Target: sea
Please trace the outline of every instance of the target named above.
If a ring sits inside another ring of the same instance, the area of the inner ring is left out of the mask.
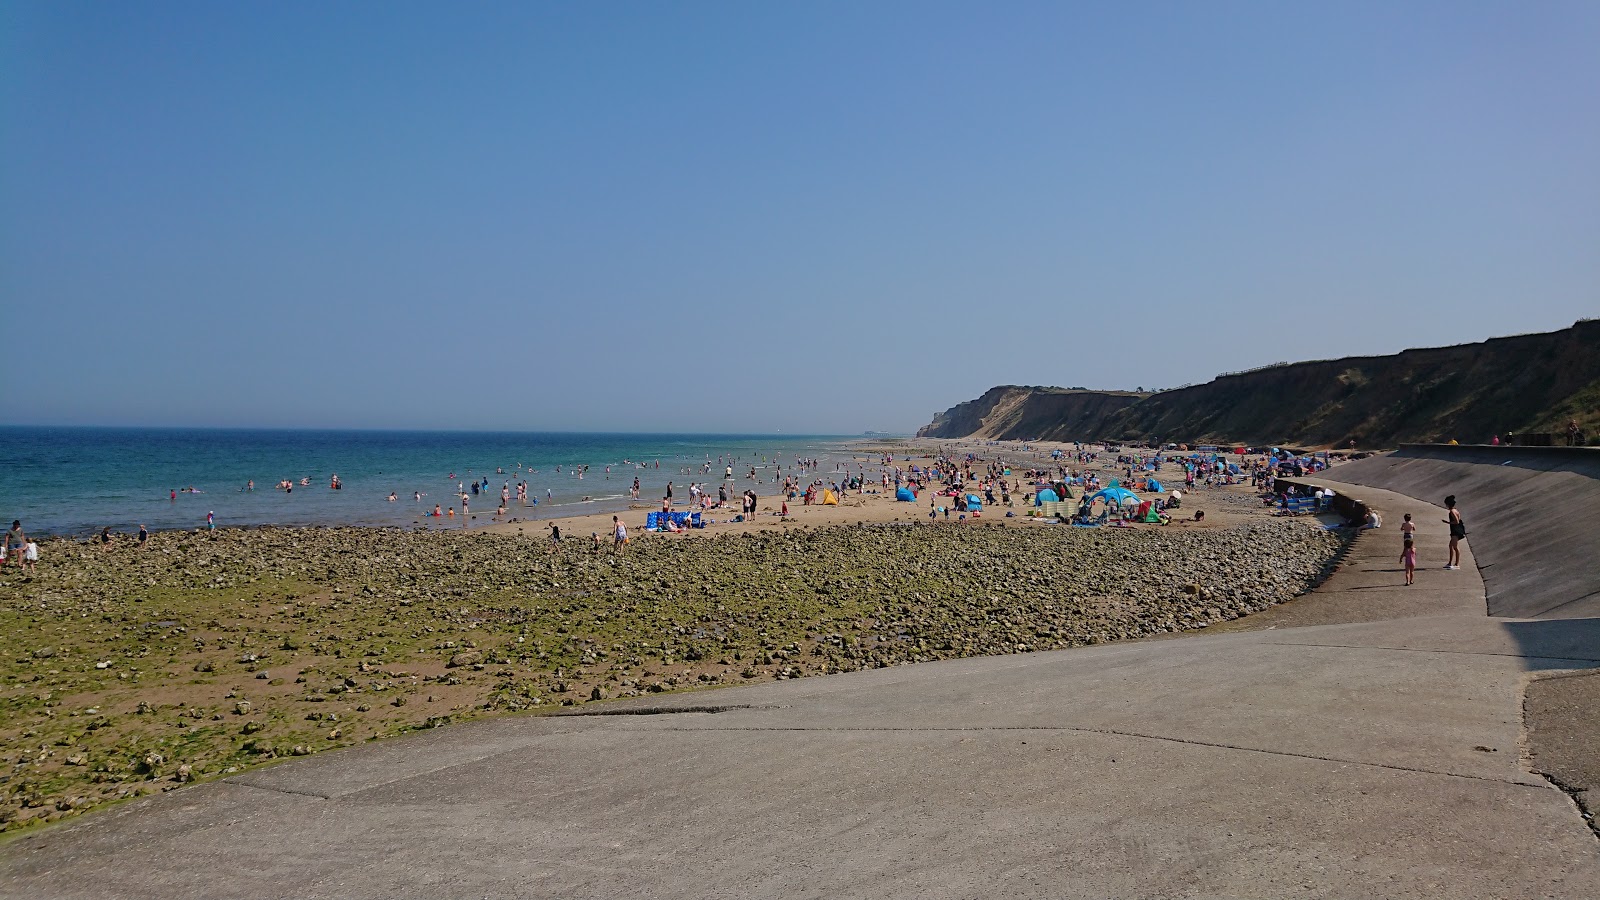
[[[727,465],[734,467],[738,494],[749,486],[772,488],[780,466],[786,475],[799,459],[818,459],[817,476],[858,469],[874,456],[862,436],[696,434],[547,433],[417,431],[0,427],[0,520],[21,520],[30,535],[89,536],[106,527],[121,533],[206,527],[209,512],[218,527],[341,525],[462,528],[461,520],[437,520],[427,514],[437,505],[459,507],[458,486],[489,480],[483,494],[470,498],[474,524],[488,524],[508,483],[512,494],[507,517],[542,519],[628,509],[631,484],[638,477],[642,504],[658,505],[670,480],[679,505],[686,500],[690,483],[721,484]],[[529,506],[516,502],[516,484],[527,482]],[[276,487],[285,480],[293,483],[292,492]],[[335,474],[343,487],[330,488]]]

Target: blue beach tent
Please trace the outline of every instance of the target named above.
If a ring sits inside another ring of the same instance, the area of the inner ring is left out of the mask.
[[[1089,499],[1087,504],[1091,505],[1097,501],[1102,501],[1109,505],[1120,506],[1130,504],[1136,504],[1140,501],[1135,493],[1119,486],[1112,486],[1095,493]]]
[[[1154,492],[1164,492],[1165,488],[1160,481],[1152,478],[1147,481],[1147,490]]]
[[[1060,498],[1053,489],[1046,488],[1039,491],[1035,498],[1035,506],[1039,506],[1046,502],[1058,502]]]
[[[975,494],[966,494],[967,505],[969,509],[974,511],[981,510],[983,503],[982,498]]]
[[[913,491],[908,488],[902,487],[896,490],[896,500],[899,502],[915,502],[916,497]]]

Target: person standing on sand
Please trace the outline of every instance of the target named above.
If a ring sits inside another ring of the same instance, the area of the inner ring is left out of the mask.
[[[148,532],[145,526],[141,523],[138,528],[137,542],[140,547],[144,547],[148,540]]]
[[[1444,503],[1448,511],[1448,517],[1444,521],[1449,527],[1449,551],[1447,564],[1444,568],[1448,570],[1460,570],[1460,558],[1459,541],[1466,536],[1462,514],[1456,506],[1456,499],[1454,495],[1446,496]]]
[[[627,543],[628,538],[625,524],[621,521],[619,516],[613,515],[614,531],[614,549],[620,549]]]

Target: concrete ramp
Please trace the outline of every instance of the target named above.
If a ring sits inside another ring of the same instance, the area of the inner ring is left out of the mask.
[[[1600,616],[1600,452],[1593,449],[1430,445],[1404,445],[1399,451],[1343,465],[1328,473],[1340,481],[1390,490],[1440,504],[1445,496],[1454,494],[1465,519],[1469,542],[1484,579],[1489,615],[1519,618],[1582,618]],[[1385,518],[1384,529],[1399,525]]]

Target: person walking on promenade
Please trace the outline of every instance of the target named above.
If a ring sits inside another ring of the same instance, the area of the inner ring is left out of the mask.
[[[1456,505],[1456,499],[1454,495],[1446,496],[1444,501],[1448,514],[1447,520],[1442,520],[1449,526],[1449,551],[1447,564],[1444,568],[1448,570],[1456,570],[1460,568],[1460,558],[1459,541],[1466,536],[1463,517]]]

